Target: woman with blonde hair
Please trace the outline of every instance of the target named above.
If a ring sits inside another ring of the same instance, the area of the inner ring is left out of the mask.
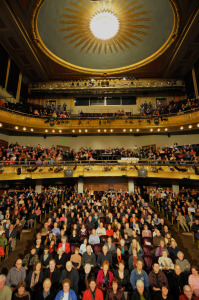
[[[135,239],[133,239],[129,248],[129,254],[132,254],[132,248],[136,248],[137,252],[137,256],[139,256],[139,257],[145,254],[144,253],[144,252],[138,241]]]

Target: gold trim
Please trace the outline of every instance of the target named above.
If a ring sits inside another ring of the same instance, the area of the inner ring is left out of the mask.
[[[38,31],[37,22],[39,11],[45,0],[36,0],[36,2],[31,15],[31,21],[30,21],[32,37],[33,37],[33,41],[37,47],[47,55],[51,59],[56,63],[60,64],[63,67],[69,68],[71,70],[85,73],[100,76],[106,73],[107,76],[126,72],[129,72],[142,67],[150,63],[156,59],[160,56],[174,43],[178,36],[179,27],[180,19],[179,10],[175,0],[168,0],[172,6],[174,17],[174,24],[173,28],[169,37],[165,43],[157,52],[145,59],[137,63],[124,67],[112,69],[94,69],[81,67],[67,62],[61,59],[54,54],[46,47],[41,38]],[[116,47],[113,43],[114,48]],[[110,49],[110,43],[109,46]]]

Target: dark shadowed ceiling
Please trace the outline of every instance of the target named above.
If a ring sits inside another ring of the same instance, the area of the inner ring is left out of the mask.
[[[199,0],[193,0],[121,0],[99,1],[93,3],[88,0],[0,0],[1,4],[0,17],[0,38],[1,42],[22,71],[33,81],[41,81],[93,76],[113,76],[148,77],[173,77],[182,78],[192,67],[199,55]],[[106,42],[95,38],[89,28],[90,21],[93,15],[102,10],[112,11],[117,17],[120,25],[117,35]]]

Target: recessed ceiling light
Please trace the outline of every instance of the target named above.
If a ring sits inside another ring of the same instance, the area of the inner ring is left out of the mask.
[[[106,129],[104,129],[104,132],[106,132]]]
[[[45,132],[47,133],[48,131],[46,128]]]
[[[130,129],[130,132],[132,132],[132,129]]]
[[[0,127],[2,127],[2,123],[0,123]]]
[[[55,130],[52,130],[52,133],[55,133]]]
[[[139,132],[139,129],[135,130],[138,132]]]
[[[62,133],[62,130],[59,130],[59,133]]]
[[[87,128],[86,130],[85,128],[85,132],[88,132]]]
[[[113,129],[111,129],[110,132],[113,132]]]
[[[126,129],[123,129],[123,132],[126,132]]]
[[[98,129],[98,132],[100,132],[100,129]]]
[[[181,125],[180,130],[183,130],[185,128],[182,126]]]
[[[20,128],[17,126],[15,126],[15,129],[18,130]]]
[[[75,131],[76,130],[72,130],[73,134]]]
[[[199,127],[199,124],[197,124],[197,127]]]
[[[29,130],[32,132],[35,130],[32,128]]]
[[[157,131],[160,132],[160,128],[158,128]]]
[[[165,131],[168,131],[168,128],[165,128]]]
[[[81,134],[81,129],[79,131]]]
[[[189,129],[193,128],[192,127],[192,125],[189,125]]]
[[[23,127],[23,130],[26,131],[26,127]]]
[[[151,127],[150,131],[152,132],[153,130]]]

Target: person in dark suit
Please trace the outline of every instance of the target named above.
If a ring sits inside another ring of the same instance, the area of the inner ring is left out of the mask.
[[[56,269],[56,264],[54,259],[53,259],[49,261],[49,269],[48,267],[44,275],[44,279],[45,279],[49,278],[51,281],[52,287],[55,291],[59,286],[60,272],[60,271],[57,267]]]
[[[9,252],[14,249],[16,244],[15,240],[14,240],[17,234],[16,229],[15,230],[13,224],[10,224],[9,230],[8,228],[5,232],[6,236],[6,237],[8,241],[9,245]]]
[[[54,300],[55,298],[56,293],[54,291],[51,287],[52,283],[51,285],[51,280],[48,278],[44,280],[43,285],[43,289],[40,290],[32,300]]]
[[[63,280],[67,278],[70,279],[71,283],[71,290],[72,288],[78,297],[78,291],[79,279],[79,275],[78,271],[74,269],[71,261],[68,261],[66,264],[66,269],[63,270],[61,274],[61,276],[59,281],[61,284]]]

